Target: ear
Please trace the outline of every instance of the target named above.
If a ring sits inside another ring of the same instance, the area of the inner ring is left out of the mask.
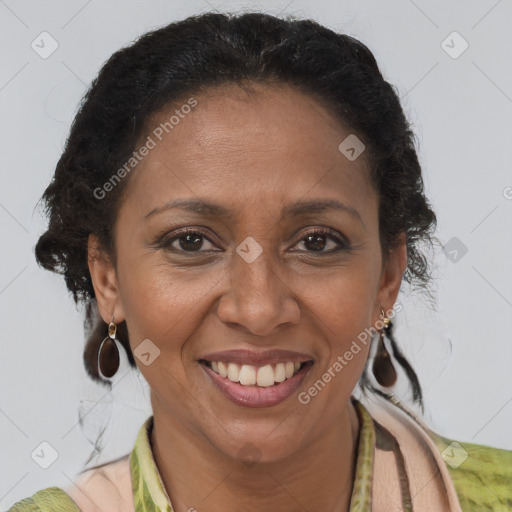
[[[402,232],[396,245],[389,255],[387,260],[383,266],[379,288],[376,300],[376,305],[378,309],[377,314],[378,319],[381,315],[380,306],[386,313],[392,308],[396,301],[402,282],[402,278],[407,266],[407,249],[405,233]]]
[[[117,324],[124,320],[124,314],[121,304],[115,268],[110,259],[101,246],[96,236],[90,233],[88,240],[88,265],[97,302],[99,311],[105,323],[109,324],[114,316],[114,322]]]

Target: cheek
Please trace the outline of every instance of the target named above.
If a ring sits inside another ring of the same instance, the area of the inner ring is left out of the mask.
[[[310,384],[299,396],[299,402],[305,405],[310,404],[316,414],[323,414],[326,424],[330,423],[342,410],[357,384],[361,376],[368,357],[372,337],[368,336],[371,319],[371,295],[369,287],[361,286],[360,282],[358,287],[343,289],[346,293],[352,290],[353,294],[344,295],[338,293],[338,299],[330,302],[317,303],[318,313],[322,315],[321,327],[325,343],[322,352],[321,365],[317,368],[315,378]]]
[[[195,273],[192,269],[184,270],[171,269],[169,264],[152,262],[142,258],[137,261],[132,258],[125,257],[118,260],[118,279],[120,298],[130,335],[131,345],[135,346],[144,339],[148,338],[167,349],[179,349],[181,342],[189,336],[194,325],[198,326],[198,317],[201,313],[201,303],[215,285],[219,278],[212,272]]]
[[[372,337],[368,334],[371,323],[372,303],[370,294],[364,294],[359,291],[359,296],[353,295],[349,301],[344,301],[336,312],[332,312],[332,320],[329,325],[330,329],[329,336],[330,344],[329,349],[330,353],[328,366],[331,376],[333,372],[337,375],[344,375],[336,378],[339,382],[346,382],[340,387],[355,385],[361,374],[367,359]]]
[[[367,359],[371,342],[371,328],[378,289],[379,266],[374,256],[370,255],[347,267],[335,272],[329,280],[321,283],[317,282],[318,293],[309,296],[312,317],[326,342],[325,364],[322,368],[321,372],[329,372],[325,379],[334,383],[329,386],[337,389],[341,392],[345,389],[352,389],[359,379]]]
[[[192,392],[193,383],[187,374],[187,370],[190,357],[185,352],[188,347],[187,341],[194,337],[194,333],[202,323],[206,314],[206,303],[202,302],[218,280],[213,272],[194,273],[177,271],[164,264],[153,264],[142,261],[137,262],[126,258],[118,263],[118,277],[121,299],[129,334],[130,345],[140,372],[148,383],[152,391],[173,407],[176,415],[180,416],[188,407],[183,399],[183,383],[187,382],[188,392]],[[148,366],[137,358],[137,348],[144,340],[150,340],[159,350],[158,355]]]
[[[342,268],[336,269],[320,279],[316,276],[306,279],[302,285],[303,290],[315,290],[305,293],[304,297],[308,294],[308,301],[319,320],[327,327],[331,337],[345,341],[348,337],[355,336],[371,324],[377,298],[380,269],[374,257],[368,253],[363,256],[354,256],[349,265]]]

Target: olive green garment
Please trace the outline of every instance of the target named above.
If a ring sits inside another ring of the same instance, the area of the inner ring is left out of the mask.
[[[453,483],[457,492],[462,512],[512,512],[512,451],[484,446],[465,442],[457,442],[429,431],[431,437],[441,453],[446,463]]]
[[[454,441],[428,431],[446,463],[457,493],[463,512],[512,512],[512,451],[483,446],[475,444]],[[134,447],[129,457],[135,512],[173,512],[151,451],[150,434],[153,423],[153,415],[140,427]],[[368,412],[360,402],[354,401],[361,423],[357,455],[355,481],[352,493],[350,512],[369,512],[375,435],[374,423]],[[74,501],[60,487],[50,487],[37,492],[31,497],[18,502],[7,512],[81,512]],[[207,510],[199,504],[196,504],[197,510]]]
[[[64,490],[58,487],[50,487],[39,491],[30,497],[19,501],[10,508],[7,512],[80,512],[80,509]]]

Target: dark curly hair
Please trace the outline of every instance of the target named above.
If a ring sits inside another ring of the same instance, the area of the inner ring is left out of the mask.
[[[315,99],[363,141],[370,164],[371,179],[379,198],[380,241],[384,258],[405,233],[408,263],[403,279],[427,291],[431,277],[430,261],[420,249],[420,243],[432,244],[436,218],[425,195],[421,169],[415,148],[415,137],[404,114],[396,90],[383,77],[372,53],[364,44],[347,35],[336,33],[312,20],[284,19],[261,13],[224,14],[206,13],[181,20],[145,34],[131,45],[114,53],[104,65],[86,93],[75,117],[62,155],[58,161],[53,179],[42,197],[49,220],[48,229],[40,238],[35,249],[37,261],[42,267],[62,274],[75,302],[87,303],[86,326],[89,334],[83,355],[86,369],[91,378],[103,383],[97,369],[97,350],[107,328],[95,310],[95,298],[87,261],[88,234],[94,234],[115,263],[115,254],[112,230],[128,177],[109,193],[108,200],[98,199],[94,191],[103,186],[131,155],[146,132],[149,118],[160,110],[216,86],[258,83],[291,86]],[[406,370],[413,384],[415,398],[421,399],[419,384],[413,371],[393,343],[395,357]],[[119,340],[126,349],[132,368],[136,366],[129,344],[126,326],[124,321],[118,328]]]

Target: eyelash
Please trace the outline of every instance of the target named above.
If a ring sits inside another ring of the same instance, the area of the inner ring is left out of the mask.
[[[174,232],[170,235],[161,237],[156,244],[156,248],[162,248],[169,249],[184,254],[198,254],[202,252],[209,252],[212,250],[202,251],[188,251],[171,247],[172,243],[182,237],[188,235],[199,235],[213,244],[213,243],[209,238],[207,232],[200,228],[184,228]],[[350,246],[347,240],[337,235],[335,231],[328,228],[315,228],[304,234],[297,243],[303,242],[309,236],[325,236],[335,241],[339,246],[335,248],[327,251],[307,251],[305,252],[320,254],[333,254],[343,250],[347,252],[350,250]]]

